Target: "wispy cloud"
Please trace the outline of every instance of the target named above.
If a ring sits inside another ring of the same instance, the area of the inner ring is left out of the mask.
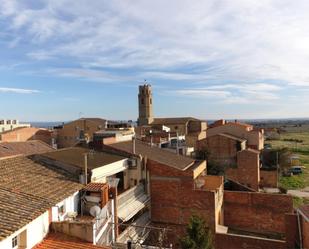
[[[92,0],[90,5],[87,0],[60,0],[32,1],[0,0],[0,17],[2,25],[0,36],[2,42],[0,65],[23,63],[21,67],[9,69],[5,66],[0,66],[1,70],[15,70],[16,74],[31,72],[26,75],[60,77],[67,81],[80,79],[84,82],[102,82],[106,84],[123,84],[130,86],[146,79],[153,83],[160,94],[164,92],[179,97],[209,99],[214,103],[234,104],[238,103],[242,104],[260,106],[264,103],[276,103],[285,101],[295,105],[287,97],[292,91],[294,96],[304,99],[304,88],[309,89],[309,1],[271,0],[250,1],[238,0],[197,0],[193,2],[189,0],[125,1]]]
[[[39,90],[31,89],[26,89],[16,88],[4,87],[0,87],[0,93],[9,93],[26,94],[32,94],[41,92]]]
[[[167,91],[174,94],[187,97],[196,98],[203,98],[212,99],[212,101],[222,101],[225,103],[240,103],[238,104],[247,103],[254,103],[264,101],[273,101],[279,99],[279,94],[282,89],[280,86],[263,83],[257,83],[253,84],[226,84],[207,86],[209,87],[187,89],[173,90]]]

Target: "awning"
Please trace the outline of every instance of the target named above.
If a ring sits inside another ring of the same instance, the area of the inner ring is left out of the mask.
[[[120,195],[117,199],[118,199],[118,208],[117,213],[119,218],[124,222],[128,221],[129,220],[133,217],[141,210],[146,206],[150,199],[148,195],[145,194],[143,187],[143,185],[140,185],[128,190]]]

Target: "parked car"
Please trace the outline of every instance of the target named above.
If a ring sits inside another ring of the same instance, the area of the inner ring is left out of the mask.
[[[302,172],[302,167],[300,166],[293,166],[287,171],[294,174],[292,175],[297,174],[301,174]]]

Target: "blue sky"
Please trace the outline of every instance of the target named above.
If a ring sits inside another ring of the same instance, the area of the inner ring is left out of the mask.
[[[146,79],[153,85],[155,116],[193,116],[206,119],[227,118],[266,118],[309,117],[309,1],[305,0],[292,1],[288,0],[199,0],[116,1],[92,0],[29,0],[25,1],[0,0],[0,117],[36,121],[70,120],[83,116],[94,116],[112,119],[137,119],[137,86]]]

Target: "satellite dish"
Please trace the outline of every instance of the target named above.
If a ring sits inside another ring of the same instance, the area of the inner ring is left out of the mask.
[[[100,215],[101,211],[100,207],[96,205],[91,207],[89,213],[92,215],[90,216],[97,217]]]

